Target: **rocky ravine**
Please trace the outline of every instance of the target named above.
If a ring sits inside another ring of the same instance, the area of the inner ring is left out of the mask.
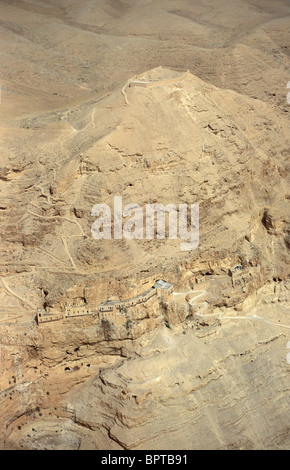
[[[234,309],[226,308],[223,316],[220,309],[215,309],[215,313],[199,316],[200,306],[195,305],[195,315],[190,315],[181,323],[165,325],[161,318],[153,318],[154,329],[150,331],[146,322],[139,338],[132,340],[132,331],[117,337],[117,332],[105,340],[93,319],[72,319],[70,323],[53,323],[42,332],[36,330],[13,344],[6,331],[6,345],[2,344],[1,357],[6,366],[2,383],[1,409],[7,414],[6,429],[2,430],[4,448],[29,449],[226,449],[287,448],[289,444],[288,378],[289,366],[286,361],[286,341],[289,336],[286,323],[289,286],[281,282],[265,286],[251,302],[257,306],[241,304]],[[37,337],[39,344],[32,343]]]

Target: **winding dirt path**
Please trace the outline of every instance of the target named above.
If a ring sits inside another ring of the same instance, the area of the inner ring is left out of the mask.
[[[203,307],[194,315],[204,318],[216,316],[218,319],[222,319],[245,320],[261,320],[268,324],[285,328],[290,329],[290,326],[284,324],[272,322],[268,320],[263,317],[255,315],[249,316],[225,316],[225,312],[216,313],[208,314],[202,314],[210,305],[207,301],[203,302]],[[189,301],[189,305],[193,306],[197,299],[205,295],[209,291],[203,290],[197,291],[191,290],[185,293],[174,293],[174,295],[186,295],[192,293],[196,293],[198,292],[201,293]]]

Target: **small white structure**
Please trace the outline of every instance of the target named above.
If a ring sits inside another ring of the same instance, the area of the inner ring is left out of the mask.
[[[66,306],[65,309],[65,317],[72,317],[79,316],[90,315],[94,313],[90,310],[89,310],[87,306]]]
[[[154,287],[159,292],[165,292],[168,294],[174,293],[173,292],[173,286],[171,283],[161,280],[159,280],[155,282]]]

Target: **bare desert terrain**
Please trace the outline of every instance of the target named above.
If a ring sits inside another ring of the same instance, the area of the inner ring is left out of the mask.
[[[0,333],[0,450],[111,450],[290,449],[289,375],[290,367],[290,278],[289,274],[290,226],[289,136],[290,90],[290,1],[283,0],[56,0],[0,0],[0,208],[1,226]],[[113,210],[115,196],[122,196],[123,207],[132,203],[143,209],[149,204],[199,205],[199,244],[195,250],[181,251],[179,239],[158,236],[158,226],[154,238],[93,238],[94,205],[105,204]],[[160,278],[174,290],[151,296],[146,294]],[[99,306],[108,300],[115,306],[102,312]]]

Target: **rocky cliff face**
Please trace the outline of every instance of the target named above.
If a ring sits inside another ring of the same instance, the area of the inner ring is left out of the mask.
[[[214,314],[199,316],[201,305],[196,304],[195,315],[189,315],[174,325],[166,323],[160,317],[139,321],[139,328],[127,332],[115,329],[110,339],[97,328],[98,322],[94,319],[72,319],[70,323],[45,325],[45,334],[36,333],[40,344],[31,344],[32,337],[18,342],[17,348],[11,344],[2,347],[2,357],[6,366],[4,373],[7,382],[2,381],[2,407],[6,414],[5,447],[20,449],[224,449],[288,448],[289,426],[287,399],[288,381],[286,355],[288,287],[282,283],[270,284],[257,293],[258,298],[249,298],[255,306],[241,304],[235,309],[216,310]]]
[[[14,84],[7,69],[3,104],[0,185],[3,196],[0,209],[1,222],[0,359],[0,449],[192,449],[287,448],[289,444],[289,365],[286,358],[289,335],[289,178],[289,113],[285,97],[277,89],[277,77],[287,83],[285,71],[287,60],[285,24],[280,15],[287,10],[283,1],[276,12],[268,6],[263,13],[270,23],[261,27],[255,14],[250,25],[230,31],[210,26],[206,4],[203,12],[186,4],[184,11],[164,6],[163,22],[169,25],[173,14],[183,26],[187,47],[176,29],[173,35],[185,52],[176,54],[163,29],[157,39],[134,7],[124,3],[120,20],[112,5],[100,9],[98,19],[92,17],[90,1],[80,15],[77,4],[69,11],[56,9],[58,21],[52,24],[41,1],[22,5],[23,18],[14,2],[1,8],[13,41],[30,41],[28,56],[38,52],[44,62],[29,69],[27,56],[22,65],[33,78],[29,87],[21,82],[20,71]],[[112,210],[115,196],[122,196],[123,205],[137,203],[144,212],[147,204],[199,204],[199,247],[192,251],[180,251],[180,239],[131,239],[94,239],[91,232],[94,204],[107,204]],[[98,305],[108,298],[127,300],[144,292],[161,278],[173,283],[174,295],[159,302],[156,298],[138,306],[129,308],[116,318],[99,314]],[[107,58],[114,57],[121,68],[118,73],[107,63],[107,75],[99,78],[88,72],[80,57],[89,40],[102,49],[113,35]],[[36,324],[36,308],[62,312],[67,304],[87,304],[94,314],[87,317],[68,318],[45,324]],[[132,35],[132,18],[139,21],[139,33],[152,35],[151,41],[143,38],[138,47],[149,51],[141,64],[122,28],[126,22]],[[46,89],[36,91],[32,84],[44,75],[44,63],[53,64],[54,53],[68,61],[51,70],[52,79],[46,78]],[[216,68],[201,61],[199,67],[190,67],[189,57],[214,56],[213,49],[208,48],[203,28],[207,28],[216,54]],[[262,92],[257,80],[259,64],[273,46],[281,48],[269,56],[262,82],[273,91],[273,96]],[[187,21],[200,18],[198,41],[205,40],[198,47]],[[137,76],[155,86],[123,86]],[[135,66],[125,70],[123,46]],[[78,79],[74,72],[74,65],[79,71],[81,62],[87,82]],[[76,64],[71,63],[66,48],[74,48]],[[98,22],[114,17],[108,30]],[[245,75],[250,70],[248,85],[236,81]],[[116,60],[115,39],[118,31],[120,52]],[[258,49],[249,56],[249,46],[255,39]],[[172,67],[156,67],[168,57]],[[79,35],[69,46],[71,28]],[[245,57],[257,62],[255,67],[246,66]],[[168,40],[167,57],[162,44]],[[227,49],[229,58],[220,63]]]

